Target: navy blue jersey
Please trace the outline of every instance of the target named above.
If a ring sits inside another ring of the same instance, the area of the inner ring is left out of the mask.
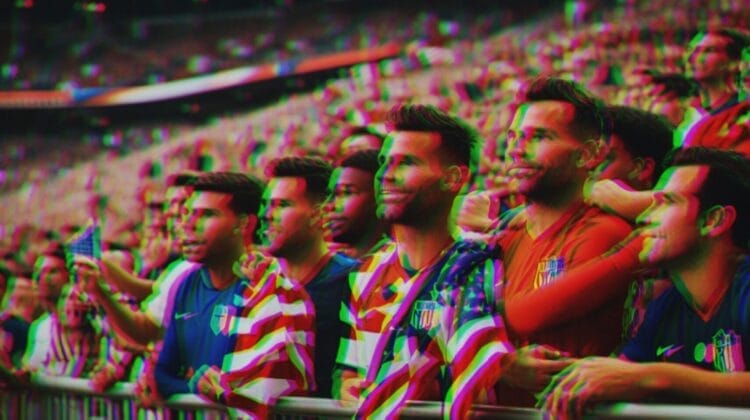
[[[750,257],[746,257],[740,266],[729,288],[712,317],[705,321],[689,304],[674,286],[666,291],[648,307],[643,323],[638,333],[623,349],[622,354],[631,360],[641,362],[663,361],[686,364],[720,372],[731,372],[746,371],[750,362]]]
[[[342,254],[334,254],[329,261],[304,288],[310,296],[315,309],[315,345],[314,350],[317,391],[314,396],[325,398],[331,398],[332,378],[332,372],[336,357],[342,325],[339,316],[341,302],[348,299],[347,293],[348,289],[348,275],[359,263],[355,260]]]
[[[242,293],[249,283],[244,279],[240,279],[224,290],[219,290],[213,287],[207,269],[203,267],[190,273],[180,285],[174,297],[174,305],[172,313],[167,315],[171,320],[165,334],[163,345],[155,369],[155,377],[159,392],[165,398],[178,393],[192,393],[188,383],[194,372],[204,365],[222,367],[224,356],[234,351],[237,335],[229,331],[233,320],[242,313]]]

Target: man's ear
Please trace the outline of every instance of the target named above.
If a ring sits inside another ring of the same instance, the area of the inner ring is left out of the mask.
[[[591,139],[585,141],[579,151],[576,163],[577,167],[586,169],[590,171],[596,168],[606,158],[608,146],[606,142],[601,138]]]
[[[656,166],[654,159],[649,157],[643,158],[639,157],[633,159],[634,167],[632,171],[628,174],[628,178],[631,179],[640,181],[643,184],[648,183],[648,181],[652,179]]]
[[[716,205],[706,210],[700,222],[700,233],[705,236],[712,237],[717,237],[730,231],[733,226],[736,219],[736,210],[734,206],[728,205],[723,206],[719,205]]]
[[[446,170],[440,184],[443,189],[455,192],[460,191],[463,186],[468,182],[469,174],[469,169],[467,166],[459,165],[451,165],[446,168]]]
[[[243,242],[246,246],[253,243],[253,236],[256,229],[258,225],[258,216],[253,214],[249,214],[240,216],[239,221],[239,227],[243,240]]]

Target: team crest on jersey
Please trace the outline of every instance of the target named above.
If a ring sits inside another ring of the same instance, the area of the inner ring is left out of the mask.
[[[444,306],[435,301],[430,301],[420,300],[415,302],[414,309],[411,319],[411,326],[417,329],[429,331],[438,326],[440,323],[441,316]]]
[[[539,262],[538,264],[534,282],[534,289],[539,288],[551,283],[558,277],[564,273],[565,265],[564,257],[550,257]]]
[[[722,328],[713,336],[714,356],[713,364],[716,370],[720,372],[740,372],[745,370],[742,347],[742,341],[740,336],[730,329],[727,333]]]
[[[236,312],[236,308],[230,306],[219,304],[214,307],[210,323],[211,330],[216,335],[222,334],[223,335],[229,335],[232,326],[232,322],[235,318]]]

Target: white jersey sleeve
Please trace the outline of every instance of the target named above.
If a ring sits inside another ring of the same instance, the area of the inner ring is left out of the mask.
[[[141,309],[151,321],[163,328],[167,328],[170,318],[167,314],[171,313],[173,305],[173,297],[183,280],[192,272],[200,268],[200,264],[194,263],[184,260],[179,260],[172,263],[159,277],[154,283],[152,294],[141,303]]]

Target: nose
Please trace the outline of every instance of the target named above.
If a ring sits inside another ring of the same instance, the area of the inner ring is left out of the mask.
[[[506,152],[506,160],[513,161],[522,160],[525,154],[525,142],[520,139],[508,139],[507,147]]]

